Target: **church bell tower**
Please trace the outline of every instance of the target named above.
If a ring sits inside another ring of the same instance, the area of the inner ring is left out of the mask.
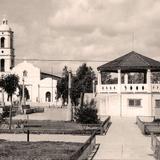
[[[6,18],[3,18],[2,23],[0,26],[0,73],[5,72],[5,73],[10,72],[10,70],[14,67],[15,59],[14,61],[14,56],[13,39],[13,32],[10,27],[9,28],[8,22]]]

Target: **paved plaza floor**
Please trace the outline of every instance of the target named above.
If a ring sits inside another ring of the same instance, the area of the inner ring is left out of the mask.
[[[112,117],[111,119],[112,123],[106,135],[104,136],[97,136],[96,138],[97,142],[95,142],[100,144],[100,145],[99,149],[96,154],[94,158],[94,160],[155,160],[153,156],[153,153],[151,149],[151,139],[149,136],[145,136],[141,134],[141,132],[138,127],[135,123],[136,122],[136,118],[128,118]]]
[[[44,107],[45,109],[43,113],[36,113],[24,115],[18,115],[15,117],[12,118],[15,119],[27,119],[29,118],[31,120],[47,120],[60,121],[60,120],[64,121],[66,120],[67,110],[66,108],[52,108]]]

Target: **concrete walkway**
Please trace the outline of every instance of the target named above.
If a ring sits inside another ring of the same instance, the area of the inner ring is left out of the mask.
[[[153,156],[153,153],[151,149],[151,138],[147,136],[142,135],[141,132],[135,123],[136,119],[134,118],[127,118],[113,117],[111,118],[112,124],[109,129],[107,134],[104,136],[97,136],[97,141],[100,145],[99,149],[94,158],[96,160],[155,160]]]
[[[12,118],[15,119],[27,119],[29,118],[31,120],[49,120],[58,121],[62,120],[60,121],[64,121],[66,120],[67,110],[66,108],[51,108],[45,107],[45,108],[44,112],[40,113],[35,113],[24,115],[26,114],[22,115],[18,115],[15,117]]]

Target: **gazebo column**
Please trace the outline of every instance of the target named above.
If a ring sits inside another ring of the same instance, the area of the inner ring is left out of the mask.
[[[122,70],[118,69],[118,93],[122,92],[121,91],[121,71]]]
[[[127,84],[128,84],[128,74],[126,72],[124,75],[124,83]]]
[[[102,81],[101,80],[101,73],[102,72],[98,71],[98,85],[101,85]]]
[[[148,92],[151,92],[151,70],[149,68],[147,71],[147,76],[146,74],[148,88]]]

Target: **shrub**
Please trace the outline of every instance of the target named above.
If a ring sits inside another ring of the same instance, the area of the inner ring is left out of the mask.
[[[9,117],[9,110],[5,108],[3,111],[3,113],[0,113],[0,123],[4,121],[6,117]]]
[[[75,113],[74,117],[76,121],[76,122],[84,124],[95,124],[99,123],[99,119],[97,113],[98,112],[96,108],[96,103],[94,99],[93,98],[90,102],[86,102],[86,104],[84,104],[84,105],[77,108],[75,108]]]
[[[153,122],[158,123],[160,123],[160,119],[158,118],[157,118],[153,120]]]

